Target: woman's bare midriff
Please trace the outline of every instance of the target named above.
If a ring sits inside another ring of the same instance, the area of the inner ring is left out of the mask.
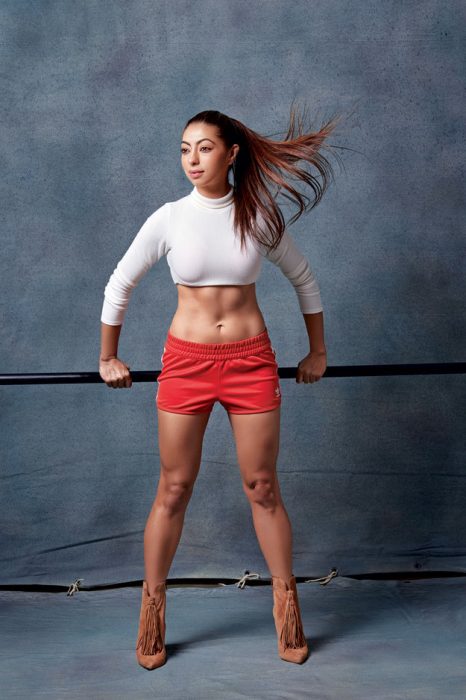
[[[177,284],[178,294],[178,306],[171,323],[169,331],[172,335],[191,342],[208,343],[234,342],[260,334],[267,327],[257,302],[255,291],[255,283],[247,285],[228,286],[224,285],[194,287]]]

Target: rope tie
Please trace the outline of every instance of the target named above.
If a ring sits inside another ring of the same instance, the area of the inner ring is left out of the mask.
[[[260,579],[260,575],[257,573],[251,573],[247,570],[244,575],[242,577],[235,585],[238,587],[243,589],[247,581],[247,580]]]
[[[151,597],[147,603],[145,611],[145,616],[143,632],[139,638],[136,648],[142,647],[141,651],[143,655],[153,655],[163,650],[163,642],[160,629],[158,615],[157,605],[155,597]]]
[[[67,596],[73,596],[74,593],[80,590],[80,587],[79,589],[81,582],[85,579],[77,579],[74,583],[70,584],[70,585],[67,592]]]
[[[325,585],[331,581],[334,577],[338,575],[338,573],[337,569],[333,568],[332,569],[328,575],[324,577],[313,578],[307,579],[304,581],[305,583],[312,582],[318,582],[322,585]]]
[[[306,645],[306,639],[305,639],[294,596],[294,591],[290,589],[287,592],[287,598],[284,616],[284,622],[280,636],[280,641],[284,646],[284,648],[300,648]]]

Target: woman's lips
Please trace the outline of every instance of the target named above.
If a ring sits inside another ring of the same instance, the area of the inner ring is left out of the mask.
[[[203,171],[190,171],[190,175],[193,177],[198,177],[203,174]]]

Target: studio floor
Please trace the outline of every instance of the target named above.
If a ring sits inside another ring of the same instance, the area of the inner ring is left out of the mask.
[[[166,613],[167,664],[150,672],[138,665],[134,652],[141,598],[140,585],[96,591],[77,591],[72,597],[64,593],[0,591],[1,697],[5,700],[16,698],[140,700],[155,698],[183,700],[252,700],[309,698],[319,700],[375,700],[390,699],[449,700],[466,698],[466,577],[444,577],[408,580],[358,580],[338,576],[325,585],[318,583],[298,583],[298,593],[311,656],[300,666],[279,659],[272,610],[272,589],[270,585],[222,586],[168,586]]]

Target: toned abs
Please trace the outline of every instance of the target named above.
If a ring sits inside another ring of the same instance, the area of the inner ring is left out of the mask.
[[[265,329],[266,325],[256,299],[255,283],[245,285],[222,285],[193,287],[180,284],[176,284],[178,291],[178,306],[171,323],[169,330],[172,335],[192,342],[211,343],[233,342],[257,335]]]

